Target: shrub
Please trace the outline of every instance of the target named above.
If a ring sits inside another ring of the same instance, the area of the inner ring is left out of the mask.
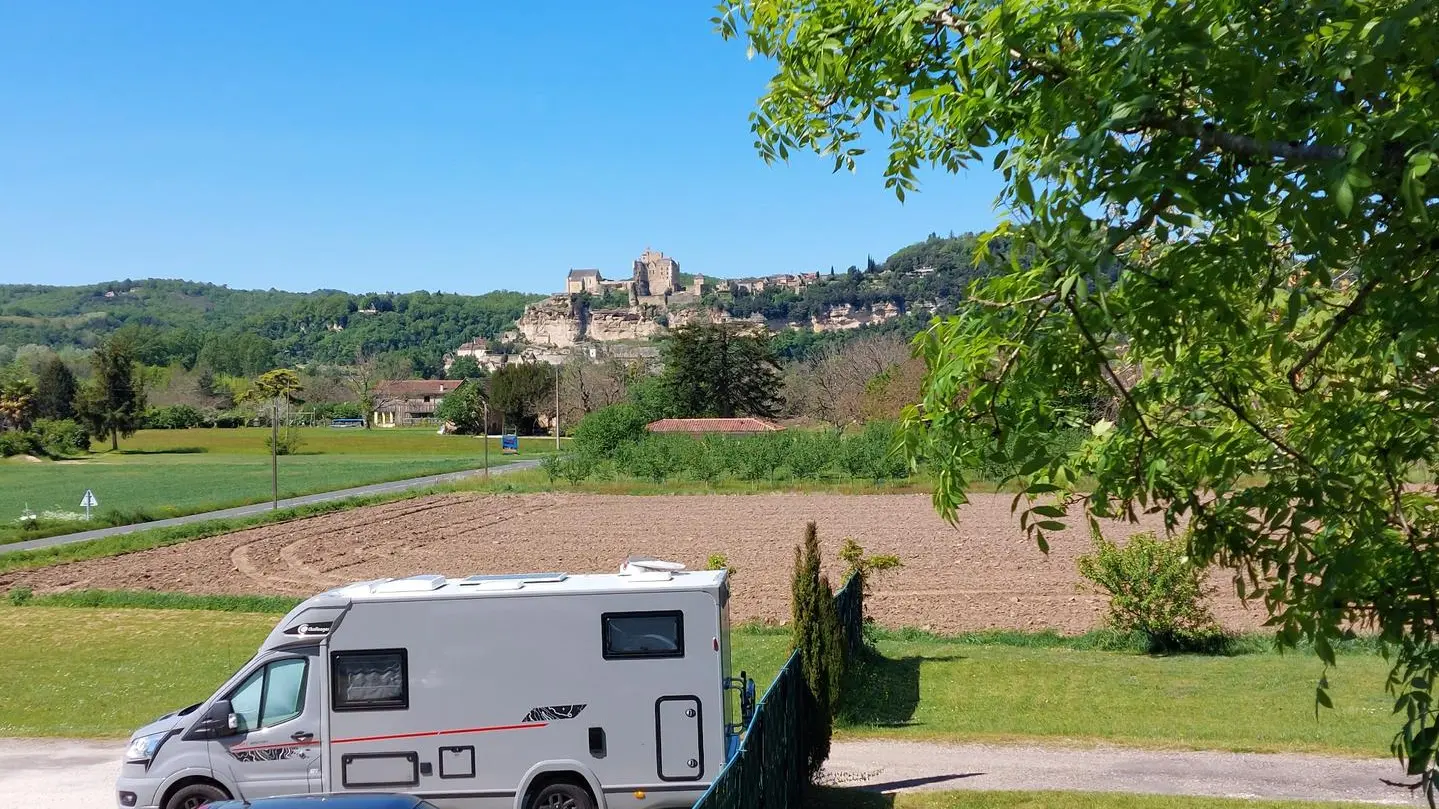
[[[1096,534],[1093,553],[1079,558],[1079,572],[1109,597],[1109,623],[1120,632],[1138,632],[1144,635],[1152,652],[1189,651],[1215,651],[1223,648],[1225,636],[1205,603],[1204,572],[1193,565],[1187,554],[1187,544],[1183,538],[1160,540],[1151,531],[1132,536],[1122,548]]]
[[[16,455],[42,455],[44,451],[34,434],[29,431],[0,431],[0,457],[8,457]]]
[[[732,578],[737,571],[737,568],[731,566],[726,555],[722,553],[714,553],[709,555],[706,564],[706,570],[725,570]]]
[[[553,485],[561,475],[562,457],[556,454],[550,454],[543,458],[539,465],[541,469],[546,475],[550,484]]]
[[[151,429],[186,429],[200,426],[205,423],[206,419],[204,414],[196,408],[185,404],[178,404],[167,406],[147,409],[141,421],[142,428]]]
[[[593,458],[614,458],[625,446],[639,441],[646,436],[645,427],[647,423],[640,409],[633,404],[621,403],[596,410],[582,418],[574,430],[574,443],[576,450]]]
[[[82,426],[73,420],[38,419],[33,423],[32,432],[45,454],[52,456],[79,455],[88,452],[90,447],[90,436]]]
[[[902,562],[897,555],[879,554],[866,556],[863,548],[852,538],[846,538],[839,553],[839,557],[847,566],[846,578],[858,575],[867,591],[872,574],[902,567]]]
[[[801,669],[804,675],[809,706],[814,720],[811,727],[810,746],[807,752],[807,771],[811,780],[818,774],[829,752],[834,717],[838,708],[841,687],[845,674],[845,648],[842,630],[828,579],[820,574],[820,557],[816,526],[812,521],[807,525],[802,549],[795,548],[795,569],[792,581],[792,646],[799,653]]]
[[[291,455],[296,453],[304,443],[298,431],[292,428],[286,428],[279,431],[277,442],[274,436],[269,435],[265,436],[265,446],[267,450],[272,450],[278,455]]]
[[[790,437],[787,455],[788,465],[793,476],[798,479],[807,480],[817,479],[834,462],[834,436],[828,433],[800,432]]]
[[[591,458],[579,453],[574,453],[566,456],[560,467],[560,474],[572,485],[576,486],[586,480],[593,474],[595,463]]]
[[[8,598],[11,604],[15,606],[21,606],[30,601],[33,597],[33,590],[27,586],[22,585],[11,588],[8,592]]]
[[[656,483],[662,483],[671,475],[680,468],[684,446],[678,442],[692,440],[687,438],[655,435],[650,435],[636,445],[628,455],[627,472],[636,477],[647,478]]]

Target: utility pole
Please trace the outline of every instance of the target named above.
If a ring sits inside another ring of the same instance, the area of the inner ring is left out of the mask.
[[[487,399],[482,399],[483,411],[483,426],[482,430],[484,449],[484,476],[487,482],[490,476],[488,447],[489,443],[488,420],[488,403]]]
[[[272,404],[272,440],[271,444],[272,454],[272,510],[278,510],[278,425],[280,409],[279,404],[279,397],[276,397]]]

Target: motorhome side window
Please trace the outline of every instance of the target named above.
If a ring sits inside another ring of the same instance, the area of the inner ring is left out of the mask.
[[[303,709],[307,666],[307,661],[302,658],[286,658],[268,664],[248,677],[230,696],[231,708],[239,720],[238,730],[243,733],[280,724],[299,716]]]
[[[679,611],[655,611],[647,612],[606,613],[602,616],[603,654],[605,659],[655,658],[684,657],[683,626],[683,614]]]
[[[337,711],[398,710],[408,709],[408,676],[406,651],[402,649],[346,651],[333,652],[331,657],[333,709]]]

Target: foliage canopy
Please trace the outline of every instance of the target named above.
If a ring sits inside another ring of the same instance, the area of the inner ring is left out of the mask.
[[[929,367],[923,402],[910,413],[908,441],[936,473],[936,506],[950,517],[964,500],[969,471],[997,460],[1017,463],[1017,484],[1031,499],[1021,519],[1040,543],[1075,510],[1098,516],[1160,510],[1171,530],[1188,530],[1190,556],[1236,567],[1239,592],[1264,601],[1283,641],[1310,637],[1326,664],[1333,664],[1332,642],[1354,625],[1373,626],[1397,649],[1391,685],[1403,723],[1393,748],[1433,796],[1433,765],[1439,726],[1432,690],[1439,668],[1439,501],[1428,486],[1439,461],[1439,396],[1435,392],[1439,299],[1431,171],[1439,144],[1439,5],[1360,1],[1191,3],[809,0],[727,0],[715,24],[778,66],[751,120],[762,157],[782,161],[793,150],[813,150],[850,169],[872,141],[887,150],[886,181],[901,199],[916,188],[921,167],[954,173],[983,161],[1004,174],[1000,203],[1011,217],[980,243],[1009,268],[975,284],[960,316],[936,321],[919,341]],[[1053,406],[1054,393],[1085,383],[1110,389],[1119,405],[1078,447],[1058,447],[1041,439],[1067,417]]]

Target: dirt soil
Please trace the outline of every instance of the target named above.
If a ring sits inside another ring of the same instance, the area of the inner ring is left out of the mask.
[[[852,537],[870,553],[898,554],[905,567],[875,578],[866,613],[885,626],[922,628],[943,633],[994,628],[1080,632],[1100,625],[1104,599],[1081,590],[1075,559],[1090,548],[1086,529],[1050,534],[1051,553],[1044,555],[1021,533],[1007,495],[976,495],[953,528],[938,517],[926,495],[777,494],[718,496],[621,496],[549,493],[523,495],[442,495],[329,514],[131,554],[0,575],[0,590],[23,583],[40,593],[73,588],[142,589],[210,594],[309,594],[358,580],[436,572],[458,577],[481,572],[612,571],[630,553],[645,553],[703,567],[710,554],[723,553],[735,571],[732,619],[781,623],[788,619],[788,583],[795,549],[808,520],[817,522],[832,582],[842,574],[836,554],[845,538]],[[1263,620],[1263,609],[1239,604],[1226,577],[1215,576],[1214,610],[1221,623],[1232,629],[1256,629]],[[1112,525],[1116,538],[1159,525]]]

